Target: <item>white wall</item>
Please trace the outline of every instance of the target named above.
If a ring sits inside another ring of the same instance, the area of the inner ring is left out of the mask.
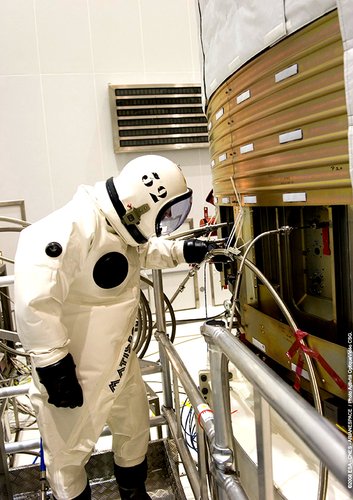
[[[113,149],[108,93],[108,84],[175,83],[201,83],[197,13],[194,0],[0,0],[0,201],[24,198],[28,220],[35,221],[68,201],[80,183],[90,184],[116,174],[127,161],[136,155],[114,154]],[[208,149],[160,152],[181,164],[190,186],[195,192],[192,216],[196,223],[202,217],[204,200],[211,187]],[[0,248],[5,256],[13,258],[16,234],[0,233]],[[0,215],[5,215],[4,209],[0,209]]]

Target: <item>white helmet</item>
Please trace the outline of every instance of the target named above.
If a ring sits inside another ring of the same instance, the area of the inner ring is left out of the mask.
[[[166,235],[176,230],[185,220],[191,208],[192,190],[187,187],[185,178],[180,168],[173,162],[161,156],[153,155],[145,155],[130,161],[123,169],[118,177],[107,179],[106,188],[110,199],[120,219],[121,225],[118,231],[130,245],[144,244],[152,235]]]

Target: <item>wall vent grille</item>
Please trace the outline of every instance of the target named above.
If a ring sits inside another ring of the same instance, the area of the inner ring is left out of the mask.
[[[201,96],[201,87],[194,85],[150,85],[128,86],[109,85],[110,102],[111,108],[114,149],[115,153],[124,152],[148,151],[164,149],[175,149],[208,147],[208,136],[207,119],[203,110]]]

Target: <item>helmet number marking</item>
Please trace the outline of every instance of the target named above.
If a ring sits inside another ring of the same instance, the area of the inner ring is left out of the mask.
[[[157,203],[160,199],[164,199],[167,195],[167,189],[163,186],[158,186],[157,191],[157,193],[153,193],[149,192],[150,195],[154,203]],[[142,180],[143,184],[147,187],[149,187],[149,188],[153,186],[155,180],[159,180],[160,178],[157,173],[152,172],[150,175],[143,175]]]
[[[151,174],[147,175],[148,174],[143,175],[142,180],[145,186],[150,187],[153,185],[154,181],[154,179],[159,180],[160,178],[157,173],[153,172]]]

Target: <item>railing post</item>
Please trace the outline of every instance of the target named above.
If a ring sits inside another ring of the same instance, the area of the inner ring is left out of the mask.
[[[12,499],[12,489],[10,480],[8,467],[7,456],[5,451],[4,438],[3,426],[2,421],[3,414],[6,403],[6,401],[2,401],[0,404],[0,498],[9,500]]]
[[[220,321],[209,321],[201,327],[201,331],[207,343],[208,347],[210,369],[212,384],[212,389],[214,420],[215,433],[214,446],[212,450],[212,455],[216,469],[223,473],[236,475],[235,456],[235,451],[233,445],[233,437],[231,421],[231,415],[228,378],[228,361],[215,341],[213,334],[218,327],[224,328],[224,322]],[[218,494],[220,499],[224,499],[229,498],[228,493],[222,485],[218,485]],[[247,498],[245,493],[243,497],[239,495],[239,498]]]
[[[208,451],[206,445],[205,438],[205,434],[201,426],[199,424],[197,427],[197,439],[198,461],[198,471],[200,483],[200,500],[209,500],[209,489],[211,490],[213,485],[209,483],[207,464]]]
[[[166,335],[166,325],[163,293],[162,270],[152,270],[154,296],[156,315],[156,325],[158,334]],[[162,369],[162,383],[164,399],[164,405],[168,408],[172,408],[173,406],[171,383],[170,365],[164,349],[161,343],[159,341],[159,352]]]
[[[202,395],[177,352],[175,348],[166,335],[160,334],[156,334],[157,338],[163,345],[170,362],[174,370],[185,390],[194,409],[199,425],[202,426],[208,441],[211,455],[211,460],[210,469],[217,482],[217,485],[221,486],[228,499],[245,500],[249,500],[240,484],[237,476],[231,471],[223,472],[222,469],[215,466],[214,451],[215,432],[214,419],[214,415],[210,407],[206,404]],[[174,412],[171,410],[167,411],[163,410],[166,415],[172,413],[175,420]],[[200,492],[198,491],[194,498],[200,499]]]
[[[272,456],[272,445],[271,424],[270,407],[258,391],[254,389],[254,408],[256,432],[257,461],[259,500],[273,500],[273,479]]]

